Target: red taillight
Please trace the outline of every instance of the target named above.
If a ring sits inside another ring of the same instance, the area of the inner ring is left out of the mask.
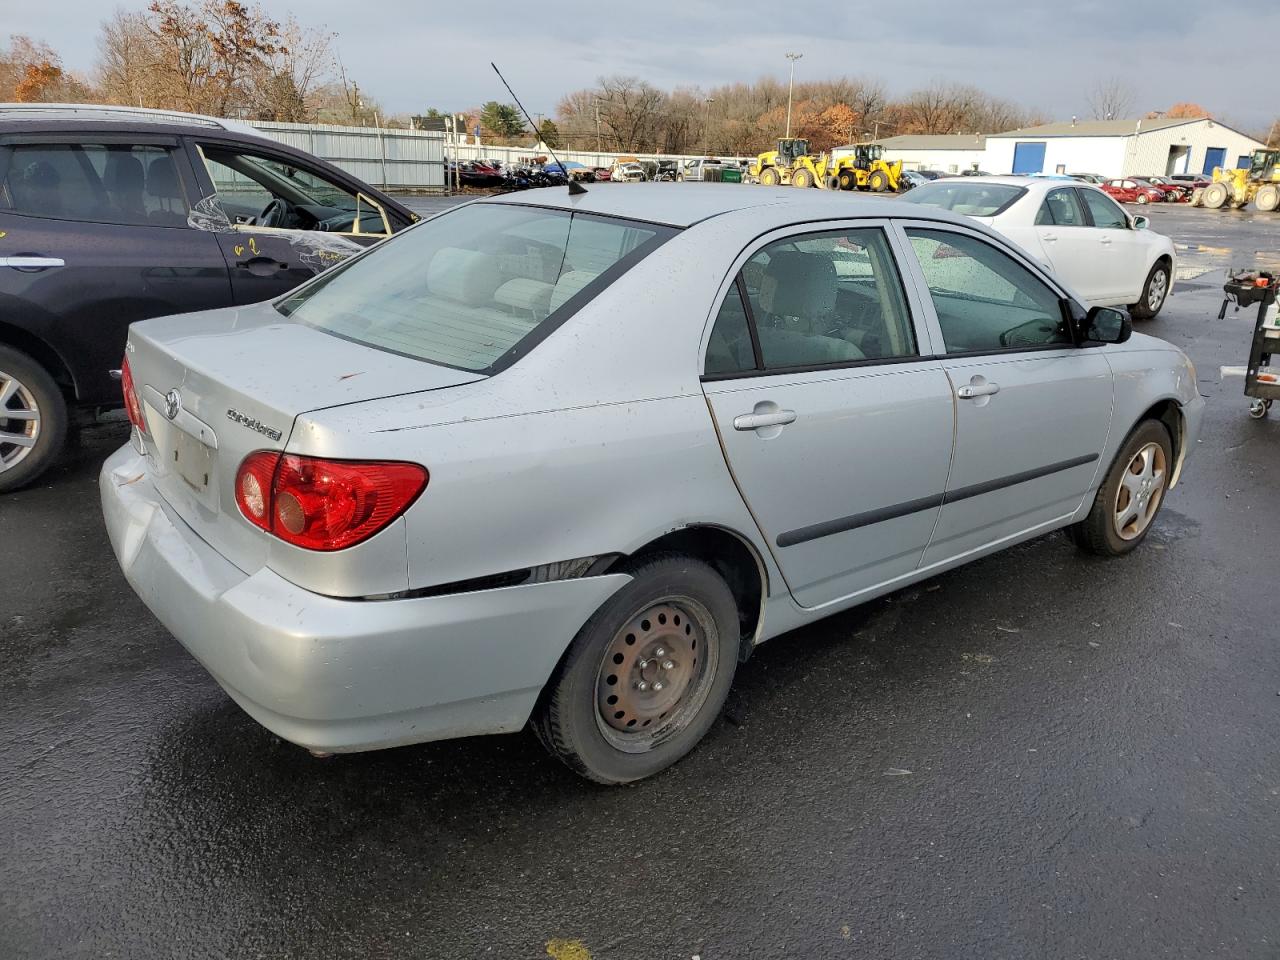
[[[123,361],[121,371],[121,383],[124,402],[129,420],[143,434],[147,434],[147,428],[131,372],[129,361],[126,355]]]
[[[261,451],[249,455],[242,463],[236,476],[236,501],[243,515],[253,524],[294,545],[318,551],[340,550],[369,538],[400,516],[426,487],[429,477],[427,469],[412,463],[380,461],[338,461]]]

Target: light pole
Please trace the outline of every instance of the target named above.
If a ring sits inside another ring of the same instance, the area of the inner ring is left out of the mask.
[[[786,122],[786,130],[785,137],[790,138],[790,131],[792,107],[792,100],[794,81],[795,62],[803,57],[803,53],[793,53],[789,52],[785,54],[786,58],[790,60],[790,73],[788,93],[788,100]]]
[[[715,102],[715,98],[705,98],[703,101],[704,105],[703,112],[704,138],[704,156],[709,152],[709,130],[708,111],[709,105]]]

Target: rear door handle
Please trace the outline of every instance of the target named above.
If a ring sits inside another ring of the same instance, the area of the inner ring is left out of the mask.
[[[65,266],[65,261],[61,258],[32,255],[19,255],[17,256],[0,257],[0,266],[23,270],[40,270]]]
[[[1042,234],[1041,239],[1047,242],[1054,242],[1058,239],[1057,235],[1053,234]]]
[[[980,384],[969,383],[957,388],[956,395],[961,399],[975,399],[981,397],[993,396],[999,392],[1000,388],[998,383],[988,381]]]
[[[781,409],[776,411],[745,414],[735,417],[733,424],[735,430],[742,431],[749,431],[767,427],[782,426],[792,423],[797,419],[797,413],[792,410]]]
[[[1111,238],[1103,236],[1099,242],[1103,245],[1109,245],[1113,242]]]

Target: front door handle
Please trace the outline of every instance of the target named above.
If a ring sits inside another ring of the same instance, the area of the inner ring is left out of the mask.
[[[798,418],[795,410],[779,409],[739,415],[733,419],[734,430],[743,431],[757,430],[763,428],[784,426],[794,422]]]
[[[271,258],[263,256],[258,256],[246,260],[236,261],[236,267],[243,269],[256,276],[271,276],[280,271],[288,269],[288,263],[279,262]]]
[[[1042,234],[1041,239],[1046,242],[1055,242],[1058,238],[1056,234]]]
[[[1103,236],[1099,242],[1103,245],[1109,245],[1113,242],[1111,238]]]
[[[8,267],[20,270],[27,270],[34,271],[65,266],[65,261],[61,258],[32,255],[19,255],[17,256],[0,257],[0,267]]]
[[[974,399],[992,396],[998,393],[1000,389],[998,383],[987,381],[979,383],[973,382],[957,387],[956,394],[960,399]],[[973,378],[977,380],[981,378]]]

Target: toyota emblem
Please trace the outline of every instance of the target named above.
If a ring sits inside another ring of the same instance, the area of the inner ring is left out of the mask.
[[[177,417],[182,408],[181,397],[176,388],[170,390],[165,397],[165,412],[167,417],[172,421]]]

